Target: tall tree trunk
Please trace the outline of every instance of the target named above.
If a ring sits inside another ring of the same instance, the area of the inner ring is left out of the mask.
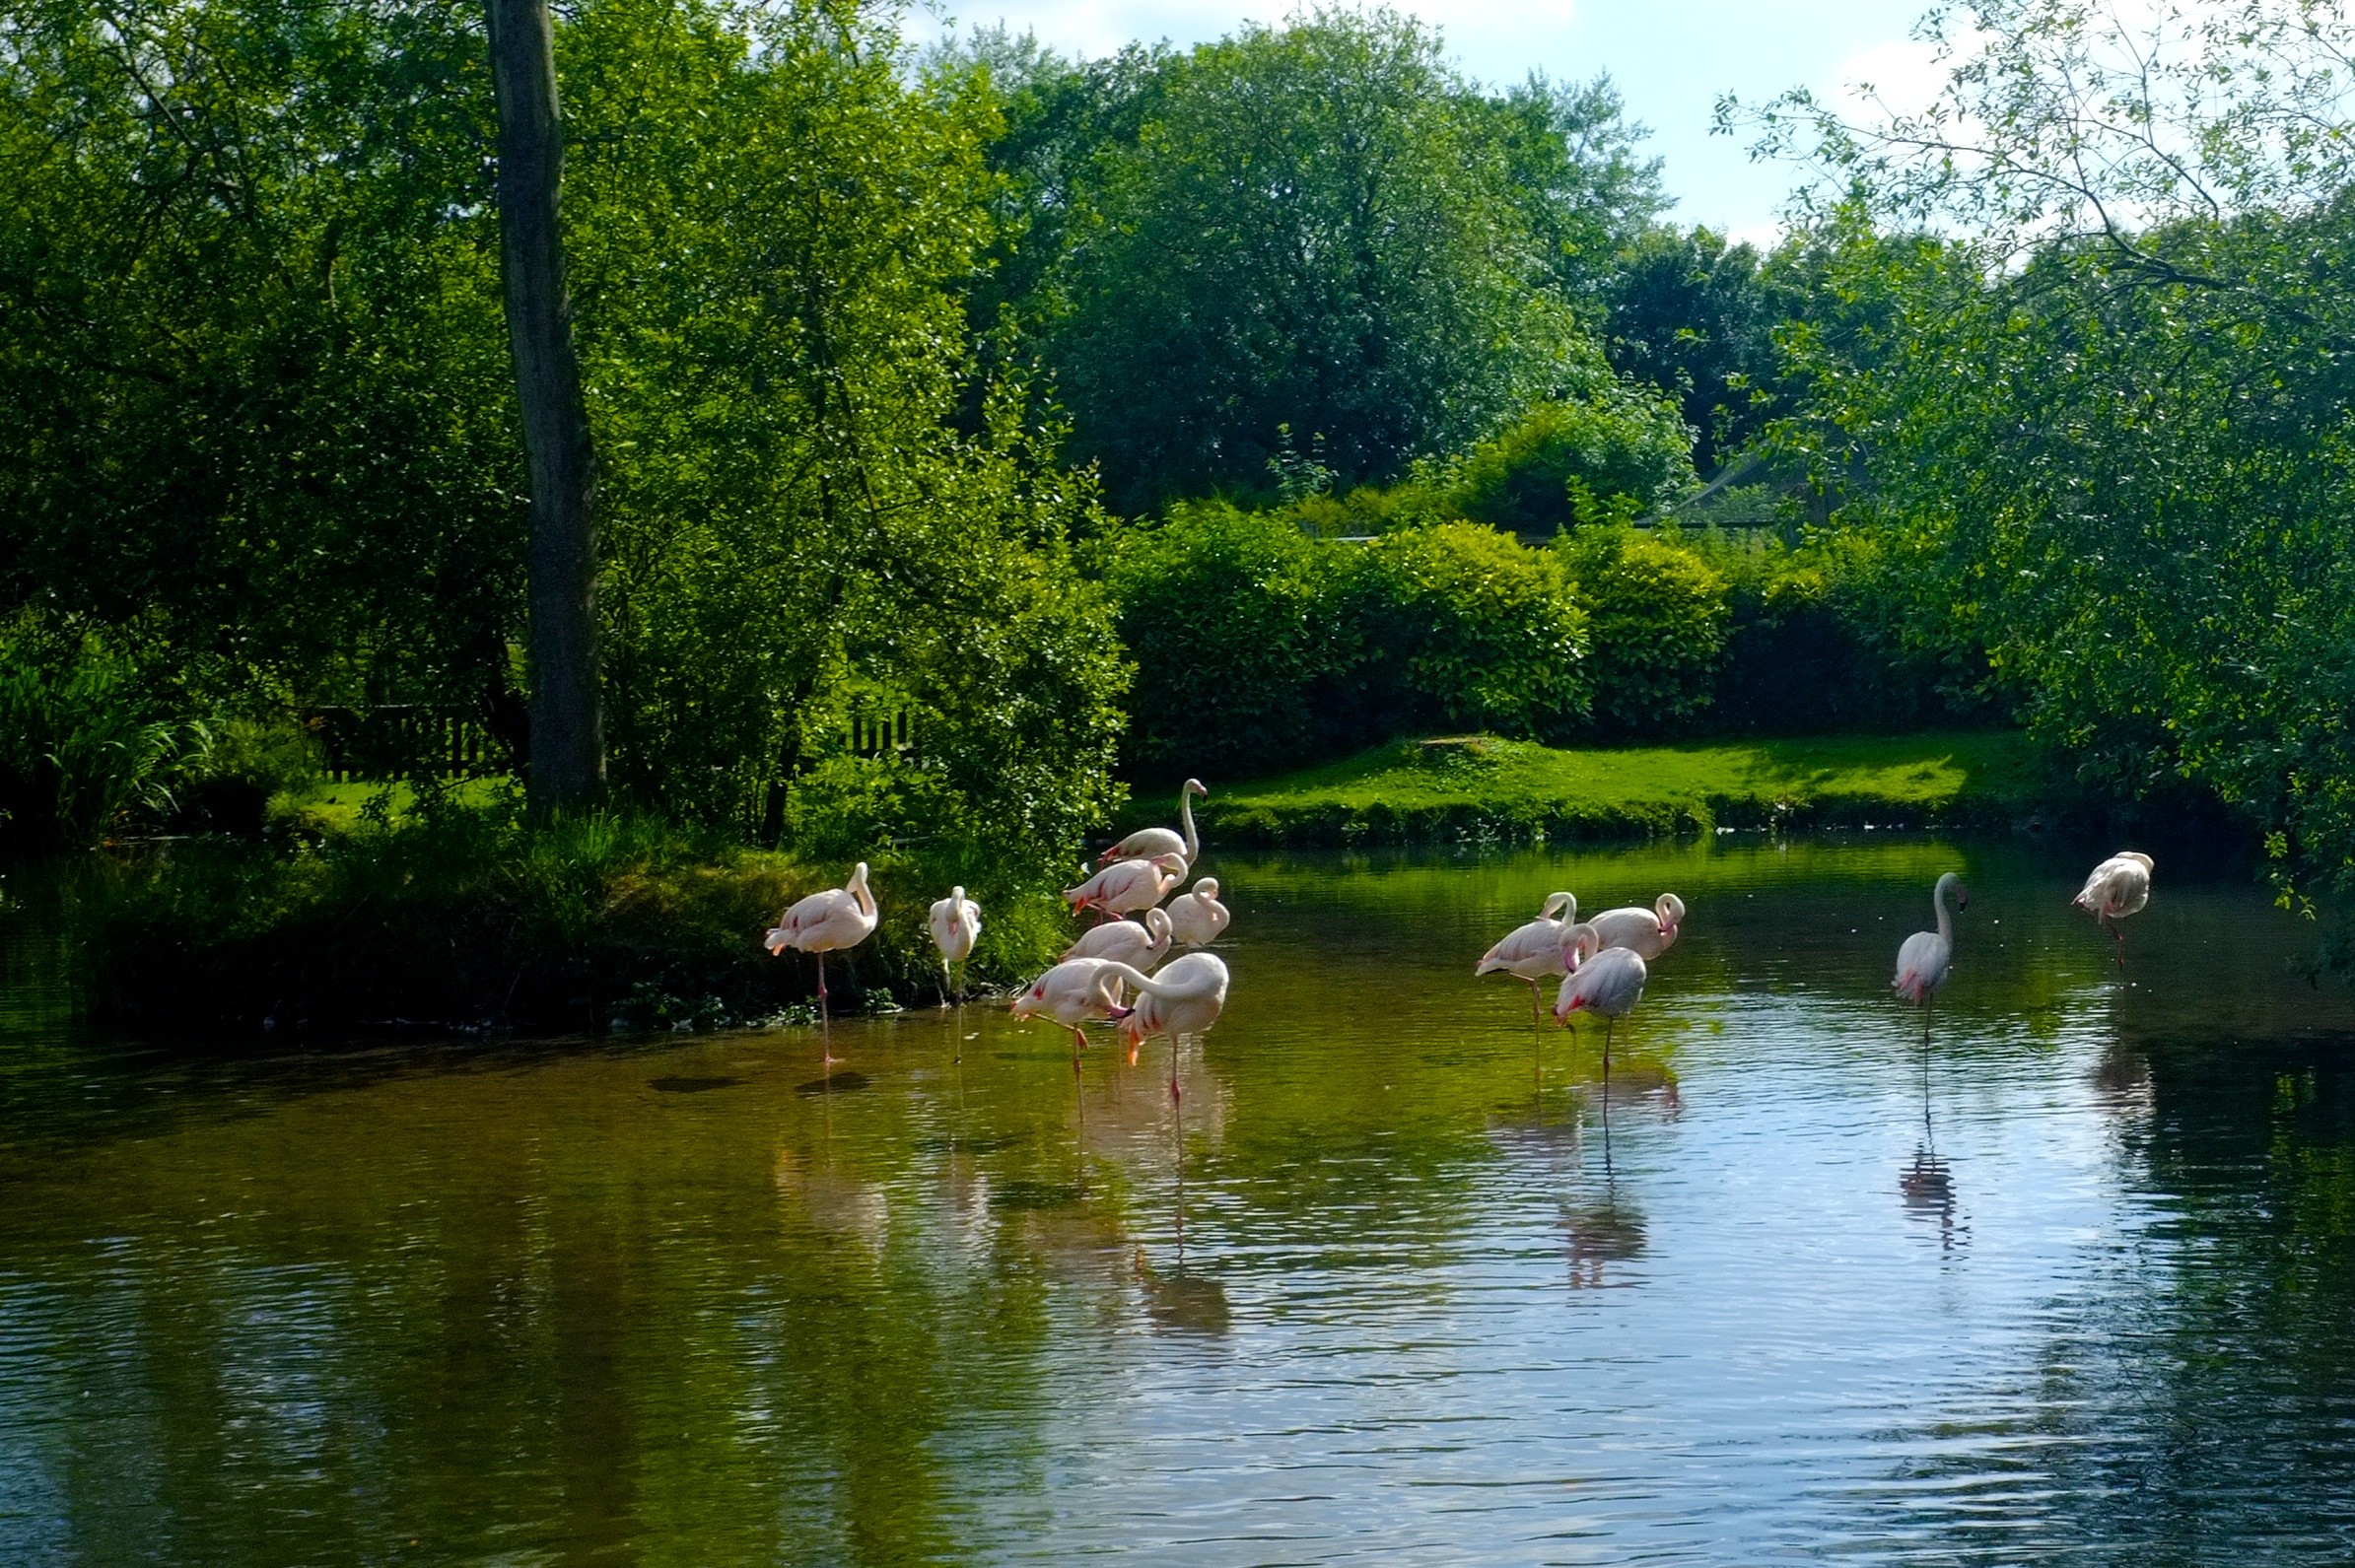
[[[594,800],[603,789],[604,758],[594,622],[595,496],[592,456],[570,317],[558,218],[563,155],[547,0],[485,0],[499,120],[498,193],[503,244],[504,295],[533,497],[528,550],[529,800],[538,817]]]

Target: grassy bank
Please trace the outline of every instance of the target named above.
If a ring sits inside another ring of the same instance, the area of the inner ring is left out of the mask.
[[[106,1022],[148,1029],[344,1028],[391,1023],[534,1032],[697,1027],[814,1017],[814,966],[807,956],[767,954],[761,935],[791,900],[842,881],[849,866],[814,863],[648,820],[595,816],[534,833],[512,810],[450,800],[409,816],[379,807],[348,824],[260,842],[192,841],[96,859],[74,882],[67,919],[93,1014]],[[935,1000],[941,982],[925,924],[933,872],[880,857],[872,867],[882,925],[858,951],[829,958],[830,990],[841,1012]],[[980,888],[987,918],[969,977],[978,984],[1012,981],[1069,940],[1069,922],[1051,893],[1001,899]],[[335,818],[332,809],[305,814],[312,827]]]
[[[1715,742],[1628,749],[1566,750],[1479,736],[1405,742],[1259,783],[1217,788],[1202,810],[1207,835],[1222,845],[1306,846],[1475,838],[1574,840],[1647,836],[1729,827],[2008,822],[2038,813],[2048,804],[2044,781],[2023,737],[2011,732],[1970,731],[1906,736]]]

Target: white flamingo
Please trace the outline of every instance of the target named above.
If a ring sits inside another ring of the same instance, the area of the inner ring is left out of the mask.
[[[1169,853],[1181,855],[1190,867],[1200,856],[1200,845],[1190,801],[1196,796],[1207,797],[1209,792],[1198,779],[1188,779],[1181,787],[1180,800],[1181,832],[1159,827],[1137,830],[1107,849],[1099,858],[1100,865],[1126,858],[1150,858]]]
[[[1213,877],[1203,877],[1196,881],[1191,891],[1173,898],[1167,907],[1176,941],[1187,947],[1205,947],[1214,941],[1231,923],[1231,912],[1219,900],[1220,883]]]
[[[1100,871],[1076,887],[1065,890],[1063,896],[1075,911],[1092,908],[1111,918],[1155,907],[1184,876],[1188,864],[1183,854],[1172,852],[1142,858],[1124,859]]]
[[[1143,911],[1142,922],[1126,920],[1108,920],[1087,930],[1062,955],[1064,960],[1094,958],[1119,962],[1148,972],[1158,966],[1170,949],[1173,936],[1173,916],[1158,907]]]
[[[1100,958],[1069,959],[1050,968],[1014,998],[1010,1013],[1018,1019],[1041,1015],[1071,1030],[1074,1055],[1087,1044],[1080,1024],[1089,1019],[1111,1017],[1117,1005],[1117,981],[1112,971],[1117,967]]]
[[[1674,893],[1663,893],[1651,908],[1626,907],[1606,911],[1591,918],[1601,950],[1631,949],[1648,961],[1657,959],[1677,940],[1686,909],[1684,902]]]
[[[1524,981],[1530,988],[1533,1024],[1540,1018],[1542,981],[1566,973],[1568,956],[1563,949],[1563,934],[1572,928],[1576,916],[1576,899],[1570,892],[1555,892],[1545,900],[1538,918],[1514,929],[1492,946],[1476,967],[1476,977],[1502,971]]]
[[[788,947],[816,955],[821,1024],[829,1023],[828,992],[825,977],[825,953],[856,947],[876,929],[879,911],[867,884],[868,866],[860,861],[844,887],[816,892],[794,903],[781,918],[778,926],[767,931],[764,944],[772,954],[780,954]],[[828,1046],[826,1059],[833,1060]]]
[[[1229,974],[1221,958],[1207,952],[1189,952],[1165,964],[1157,976],[1148,976],[1122,964],[1108,964],[1107,973],[1140,993],[1135,1004],[1112,1013],[1120,1033],[1130,1041],[1132,1063],[1143,1040],[1155,1034],[1167,1035],[1171,1043],[1171,1089],[1173,1101],[1182,1099],[1178,1076],[1178,1043],[1180,1035],[1205,1033],[1218,1020],[1228,991]]]
[[[1901,945],[1893,988],[1899,997],[1923,1008],[1923,1042],[1926,1053],[1929,1036],[1929,1009],[1933,996],[1948,977],[1953,951],[1953,916],[1948,907],[1948,894],[1953,892],[1955,912],[1968,908],[1969,893],[1959,874],[1950,871],[1939,876],[1932,895],[1937,929],[1913,933]]]
[[[930,931],[941,958],[944,981],[943,1006],[948,1005],[947,990],[953,987],[958,1002],[962,1000],[962,989],[952,974],[952,966],[961,966],[969,959],[981,927],[981,911],[979,905],[966,897],[964,886],[953,886],[949,897],[932,904],[929,915]]]
[[[2087,911],[2114,936],[2118,966],[2123,967],[2122,934],[2115,922],[2146,908],[2155,864],[2151,856],[2137,852],[2123,851],[2095,866],[2072,905]]]
[[[1591,923],[1575,926],[1562,942],[1570,962],[1558,995],[1555,1013],[1558,1024],[1568,1027],[1572,1014],[1583,1010],[1606,1021],[1603,1060],[1606,1090],[1609,1082],[1613,1034],[1617,1022],[1630,1013],[1640,998],[1649,974],[1642,954],[1632,947],[1599,947],[1600,934]]]

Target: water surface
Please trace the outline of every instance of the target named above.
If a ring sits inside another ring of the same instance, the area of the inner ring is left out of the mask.
[[[809,1031],[530,1046],[402,1045],[307,1057],[101,1047],[0,1010],[0,1559],[37,1563],[1060,1561],[1114,1550],[1160,1562],[2345,1561],[2355,1554],[2355,1006],[2288,967],[2310,936],[2238,872],[2169,874],[2115,968],[2107,939],[2064,908],[2086,855],[1862,834],[1853,840],[1487,857],[1215,857],[1236,915],[1228,1015],[1181,1056],[1182,1133],[1158,1044],[1134,1068],[1101,1037],[1074,1070],[1066,1035],[979,1006],[838,1025],[831,1075]],[[1468,973],[1482,948],[1560,886],[1594,909],[1678,890],[1693,910],[1602,1081],[1599,1035],[1532,1034],[1525,988]],[[1974,892],[1924,1072],[1917,1021],[1886,996],[1891,960],[1941,869],[1966,869]]]

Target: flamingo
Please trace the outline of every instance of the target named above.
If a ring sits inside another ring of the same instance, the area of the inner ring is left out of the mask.
[[[2144,909],[2149,901],[2151,877],[2155,867],[2151,855],[2124,850],[2096,866],[2072,904],[2089,912],[2113,934],[2118,965],[2123,968],[2122,935],[2115,922]]]
[[[1010,1010],[1016,1019],[1042,1015],[1072,1031],[1074,1058],[1087,1042],[1080,1025],[1086,1019],[1111,1017],[1117,1004],[1113,969],[1118,968],[1104,959],[1084,957],[1063,961],[1049,969],[1014,998]]]
[[[1191,891],[1172,899],[1167,907],[1176,941],[1188,947],[1207,947],[1225,930],[1231,921],[1231,913],[1218,899],[1220,884],[1214,876],[1197,879]]]
[[[1169,952],[1173,934],[1171,914],[1157,907],[1144,910],[1142,922],[1125,920],[1108,920],[1084,932],[1063,955],[1064,960],[1090,958],[1117,961],[1150,973]]]
[[[1188,866],[1184,854],[1169,851],[1149,857],[1125,859],[1103,869],[1078,886],[1065,890],[1063,895],[1075,912],[1092,907],[1107,917],[1116,917],[1157,906],[1165,895],[1181,880]]]
[[[795,903],[782,916],[778,926],[767,931],[764,944],[773,955],[789,947],[815,954],[822,1026],[829,1022],[824,957],[827,952],[856,947],[876,929],[879,911],[867,884],[868,864],[860,861],[844,887],[811,894]],[[834,1059],[828,1047],[826,1061]]]
[[[1555,892],[1545,899],[1539,918],[1516,928],[1491,947],[1476,967],[1476,976],[1502,971],[1523,980],[1530,986],[1533,1025],[1540,1017],[1542,981],[1564,974],[1567,966],[1562,939],[1576,920],[1576,898],[1569,892]]]
[[[1677,940],[1687,906],[1674,893],[1662,893],[1651,908],[1626,907],[1606,911],[1593,917],[1590,922],[1596,930],[1600,950],[1631,949],[1648,961],[1657,959]]]
[[[963,885],[953,887],[948,897],[931,905],[929,919],[930,932],[940,954],[944,980],[943,1006],[949,1005],[946,990],[954,984],[950,967],[964,964],[971,954],[981,928],[981,911],[978,904],[967,898]],[[962,1000],[961,986],[954,986],[958,1001]]]
[[[1153,858],[1170,852],[1182,856],[1189,866],[1200,857],[1199,840],[1190,800],[1197,795],[1207,798],[1209,791],[1198,779],[1187,779],[1181,788],[1179,804],[1183,833],[1160,827],[1142,829],[1132,833],[1106,850],[1098,860],[1099,866],[1126,858]]]
[[[1157,976],[1149,977],[1124,964],[1107,964],[1106,973],[1139,991],[1135,1005],[1114,1010],[1113,1017],[1121,1033],[1130,1041],[1132,1062],[1144,1039],[1156,1034],[1167,1035],[1171,1042],[1171,1088],[1173,1101],[1180,1100],[1177,1057],[1179,1036],[1207,1032],[1220,1016],[1228,989],[1229,974],[1223,961],[1214,954],[1191,951],[1167,963]]]
[[[1933,995],[1948,976],[1953,950],[1953,919],[1947,904],[1950,889],[1954,896],[1954,911],[1967,909],[1970,895],[1959,874],[1951,871],[1941,874],[1932,891],[1937,929],[1913,933],[1901,945],[1893,988],[1899,997],[1923,1008],[1923,1043],[1926,1054],[1929,1036],[1929,1009]]]
[[[1606,1019],[1606,1036],[1603,1057],[1605,1083],[1608,1088],[1613,1031],[1618,1020],[1628,1015],[1639,1001],[1649,974],[1643,955],[1633,947],[1600,947],[1601,935],[1592,923],[1575,925],[1562,941],[1568,963],[1555,1009],[1558,1024],[1568,1027],[1572,1014],[1581,1010]]]

